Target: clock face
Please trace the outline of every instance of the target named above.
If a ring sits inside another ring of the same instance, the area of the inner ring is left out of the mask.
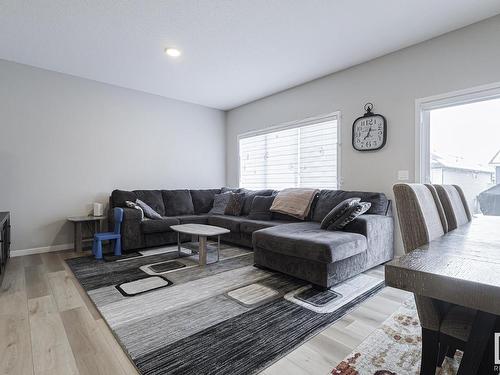
[[[386,122],[384,117],[380,115],[371,115],[358,118],[353,125],[353,147],[359,151],[369,151],[381,149],[385,145],[386,139]]]

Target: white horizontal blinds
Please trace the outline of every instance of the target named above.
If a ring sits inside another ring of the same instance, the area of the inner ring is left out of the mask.
[[[241,172],[240,185],[249,189],[270,188],[280,189],[292,186],[297,186],[298,166],[297,154],[298,142],[298,128],[293,128],[274,132],[247,138],[240,139],[240,150]]]
[[[298,158],[299,162],[299,182],[298,186],[305,187],[332,189],[337,189],[337,120],[331,120],[299,128],[299,140],[300,146]]]
[[[308,121],[301,126],[297,125],[274,131],[241,138],[239,142],[240,156],[240,186],[251,189],[257,189],[268,188],[281,189],[289,187],[337,188],[337,122],[334,117],[330,117],[326,120]]]

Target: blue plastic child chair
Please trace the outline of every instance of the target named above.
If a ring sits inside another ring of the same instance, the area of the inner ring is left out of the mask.
[[[123,219],[123,208],[114,208],[114,231],[112,232],[96,233],[94,236],[93,246],[92,250],[94,255],[96,259],[102,259],[102,241],[110,240],[114,240],[114,256],[121,256],[121,232],[120,234],[121,227],[121,223]]]

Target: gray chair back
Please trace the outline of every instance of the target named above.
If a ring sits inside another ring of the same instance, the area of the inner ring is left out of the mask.
[[[449,230],[453,230],[464,224],[470,222],[472,218],[465,196],[461,188],[457,185],[433,185],[437,192],[439,199],[440,200],[449,226]]]
[[[448,231],[448,226],[444,211],[439,199],[436,191],[432,186],[428,186],[421,184],[395,184],[393,188],[400,227],[405,252],[407,253],[441,236]]]
[[[437,193],[433,186],[427,186],[423,184],[395,184],[393,188],[399,223],[405,251],[407,253],[443,235],[448,231],[448,227],[445,215]],[[423,328],[439,331],[440,324],[445,311],[448,307],[447,304],[442,304],[430,298],[421,296],[414,295],[420,322]]]

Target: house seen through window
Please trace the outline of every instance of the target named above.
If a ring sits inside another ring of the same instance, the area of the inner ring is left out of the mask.
[[[473,214],[500,215],[500,99],[491,99],[482,101],[436,109],[430,111],[430,179],[432,184],[456,184],[462,187],[470,208]]]

